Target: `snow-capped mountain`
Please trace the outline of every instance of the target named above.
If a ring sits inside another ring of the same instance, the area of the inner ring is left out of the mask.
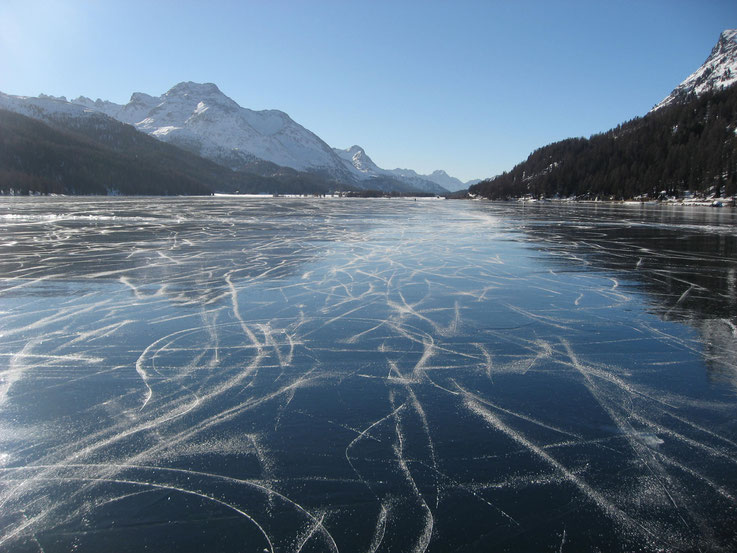
[[[71,100],[73,104],[100,111],[120,121],[133,125],[139,130],[163,141],[170,142],[236,170],[255,160],[264,160],[300,171],[318,172],[339,180],[354,180],[355,178],[329,146],[316,135],[291,119],[286,113],[276,110],[254,111],[240,106],[220,91],[216,84],[184,82],[178,84],[161,96],[155,97],[141,93],[134,93],[128,104],[123,105],[82,97]]]
[[[448,192],[448,190],[434,182],[422,178],[414,172],[414,176],[407,176],[396,174],[395,171],[387,170],[378,167],[360,146],[355,145],[345,150],[334,149],[334,152],[345,162],[346,166],[360,173],[365,182],[383,182],[378,188],[386,189],[393,182],[409,188],[437,194],[443,194]],[[373,184],[368,187],[374,187]]]
[[[102,112],[158,139],[169,142],[235,169],[258,160],[265,160],[280,166],[321,174],[340,181],[351,182],[365,188],[394,189],[402,185],[432,193],[446,193],[446,189],[429,180],[397,178],[398,183],[375,181],[376,177],[393,177],[390,173],[380,168],[357,146],[346,151],[333,149],[313,133],[292,120],[286,113],[276,110],[254,111],[240,106],[224,94],[212,83],[182,82],[158,98],[142,93],[134,93],[129,103],[124,105],[82,97],[71,100],[72,103]]]
[[[263,161],[304,172],[308,172],[362,188],[408,191],[416,190],[438,194],[447,193],[449,186],[464,185],[441,170],[425,177],[411,170],[386,170],[377,166],[361,147],[355,146],[346,150],[333,149],[316,135],[291,119],[286,113],[276,110],[254,111],[240,106],[211,83],[181,82],[159,97],[138,92],[133,93],[128,104],[119,104],[99,99],[95,101],[83,96],[68,101],[65,97],[40,96],[36,97],[13,96],[0,93],[0,107],[49,122],[85,117],[106,116],[133,126],[138,130],[162,141],[168,142],[235,170],[251,167]]]
[[[474,184],[482,181],[479,178],[465,182],[449,175],[443,170],[437,170],[428,175],[417,174],[414,170],[408,169],[395,169],[391,171],[394,175],[406,178],[412,178],[416,177],[433,182],[452,192],[465,189]]]
[[[355,145],[345,150],[334,149],[337,155],[353,168],[361,173],[367,178],[385,177],[398,180],[408,185],[421,190],[438,194],[464,189],[481,180],[476,180],[465,183],[456,178],[452,177],[442,170],[437,170],[428,175],[422,175],[411,169],[396,169],[390,170],[379,168],[360,146]]]
[[[377,175],[385,170],[379,168],[360,146],[355,145],[344,150],[334,148],[333,151],[348,165],[353,169],[361,173],[367,178],[373,175]]]
[[[737,83],[737,29],[723,31],[719,39],[704,64],[681,83],[664,99],[653,108],[654,111],[671,104],[683,102],[694,96],[698,96],[706,92],[722,89]]]

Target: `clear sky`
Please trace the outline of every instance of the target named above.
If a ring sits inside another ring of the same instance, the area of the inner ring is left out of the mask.
[[[722,30],[737,27],[737,4],[734,0],[540,1],[509,0],[445,1],[260,0],[240,1],[134,0],[64,1],[4,0],[0,1],[0,92],[33,96],[43,93],[71,97],[82,95],[125,103],[135,90],[159,96],[180,81],[212,82],[241,105],[253,109],[281,109],[334,147],[363,146],[376,163],[385,168],[411,168],[426,174],[439,167],[464,180],[493,176],[525,159],[532,150],[555,140],[600,132],[646,112],[705,60]]]

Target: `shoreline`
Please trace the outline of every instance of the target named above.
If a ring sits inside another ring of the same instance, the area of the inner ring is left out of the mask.
[[[613,205],[646,206],[667,206],[700,207],[733,208],[737,207],[737,198],[730,197],[728,198],[693,199],[641,200],[608,200],[572,199],[550,198],[540,199],[518,198],[502,200],[494,200],[482,197],[470,197],[461,199],[469,199],[475,201],[506,202],[512,202],[526,204],[544,204],[548,203],[565,204]]]

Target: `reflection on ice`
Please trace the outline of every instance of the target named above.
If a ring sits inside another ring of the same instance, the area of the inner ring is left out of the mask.
[[[353,551],[730,550],[737,538],[737,424],[734,419],[737,393],[734,214],[727,210],[649,211],[636,208],[596,208],[370,200],[136,199],[35,199],[5,199],[0,206],[0,335],[0,551],[279,551]]]

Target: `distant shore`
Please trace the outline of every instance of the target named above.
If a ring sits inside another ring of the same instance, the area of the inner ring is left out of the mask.
[[[517,202],[522,203],[551,203],[594,204],[647,205],[670,206],[720,207],[729,207],[733,208],[737,207],[737,197],[691,198],[642,199],[629,199],[625,200],[609,199],[589,199],[567,198],[542,198],[542,199],[523,197],[524,198],[511,198],[507,200],[492,200],[484,197],[471,195],[466,197],[466,199],[476,200],[497,201]],[[457,196],[456,199],[464,199]]]

